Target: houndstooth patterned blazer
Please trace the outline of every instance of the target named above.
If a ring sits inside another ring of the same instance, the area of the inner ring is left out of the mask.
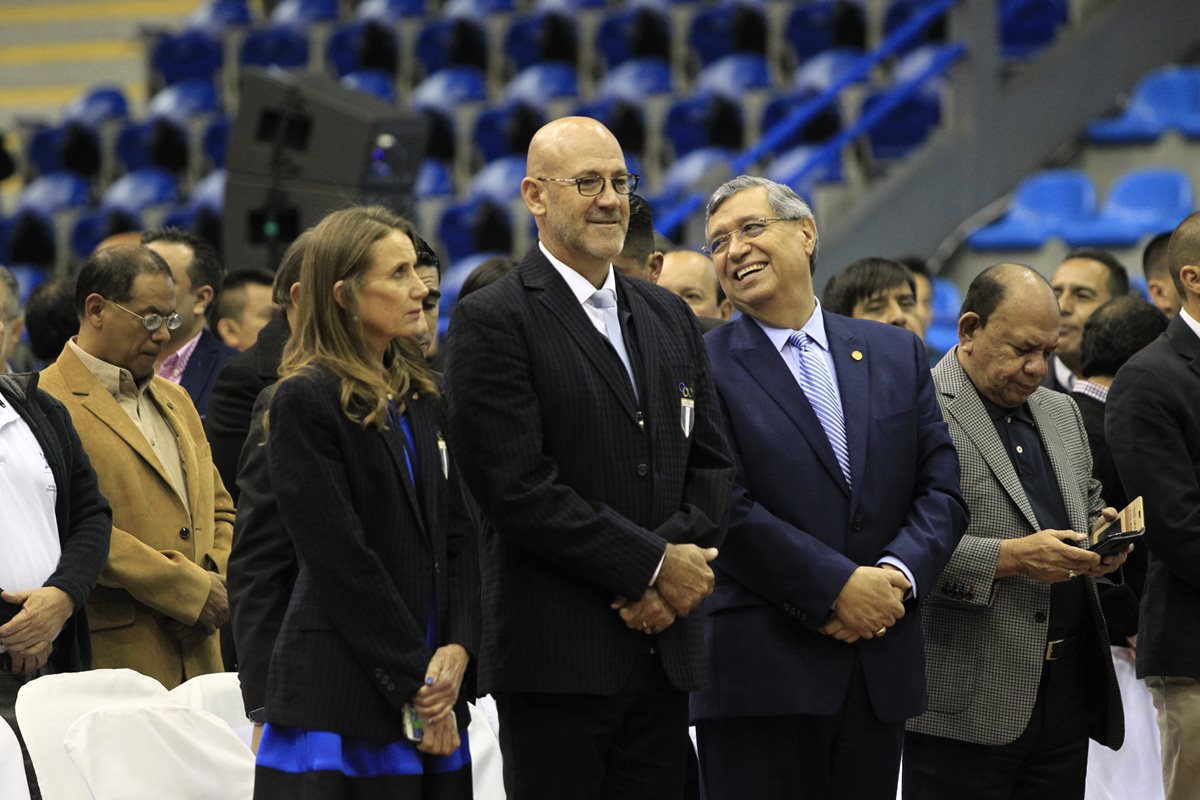
[[[960,461],[962,490],[972,517],[966,532],[922,608],[927,661],[928,711],[908,722],[908,730],[986,745],[1005,745],[1018,737],[1028,724],[1039,687],[1049,626],[1050,585],[1025,576],[994,579],[1002,539],[1024,537],[1040,528],[1006,450],[974,387],[952,349],[933,370],[933,379]],[[1040,387],[1027,401],[1061,488],[1071,529],[1086,533],[1104,506],[1099,483],[1092,478],[1092,461],[1079,410],[1068,396]],[[1092,578],[1086,580],[1090,622],[1085,643],[1087,653],[1089,734],[1099,742],[1117,749],[1123,740],[1123,713],[1096,589]]]

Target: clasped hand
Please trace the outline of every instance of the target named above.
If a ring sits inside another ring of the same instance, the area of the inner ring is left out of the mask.
[[[1073,531],[1048,529],[1014,539],[1006,540],[1002,543],[1001,558],[997,571],[997,577],[1020,574],[1048,583],[1064,582],[1080,575],[1097,577],[1111,573],[1123,564],[1132,548],[1130,544],[1122,552],[1102,557],[1079,545],[1087,542],[1087,535]],[[1110,507],[1103,509],[1092,530],[1097,531],[1118,517],[1116,510]]]
[[[871,639],[883,634],[906,614],[903,604],[904,598],[912,586],[902,572],[890,565],[883,567],[860,566],[855,569],[835,600],[833,617],[819,631],[849,644],[862,639]]]
[[[457,701],[462,682],[469,660],[469,654],[460,644],[447,644],[436,650],[427,667],[425,683],[410,700],[422,720],[424,731],[422,742],[417,749],[433,755],[449,755],[457,749],[460,743],[453,707]]]
[[[8,651],[12,660],[12,673],[17,674],[29,674],[44,666],[53,650],[52,643],[65,623],[75,611],[75,604],[65,592],[55,587],[43,586],[36,589],[12,592],[3,592],[0,597],[4,602],[21,606],[21,610],[8,622],[0,627],[0,642]]]
[[[713,591],[715,579],[710,563],[718,556],[717,548],[703,548],[689,544],[667,544],[661,567],[653,586],[648,588],[639,599],[633,601],[621,596],[616,597],[609,606],[616,611],[629,628],[651,634],[662,632],[679,617],[687,616],[706,597]]]

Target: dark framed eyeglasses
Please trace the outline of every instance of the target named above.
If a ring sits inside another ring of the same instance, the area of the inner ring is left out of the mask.
[[[176,331],[182,324],[182,318],[179,313],[173,312],[165,317],[156,313],[141,315],[112,300],[106,301],[140,320],[147,331],[152,332],[157,331],[165,323],[168,331]]]
[[[780,221],[796,221],[792,218],[770,217],[764,217],[749,221],[729,232],[714,238],[701,249],[711,257],[724,253],[728,248],[734,236],[743,241],[756,238],[764,232],[769,224]]]
[[[536,180],[569,184],[574,184],[581,196],[592,197],[600,195],[603,191],[606,182],[611,183],[613,190],[618,194],[627,195],[637,190],[640,179],[639,175],[632,173],[607,178],[597,175],[592,175],[576,178],[564,178],[538,177]]]

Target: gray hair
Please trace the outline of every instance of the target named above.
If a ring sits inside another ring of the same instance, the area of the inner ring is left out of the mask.
[[[17,279],[13,272],[4,266],[0,266],[0,282],[3,286],[3,301],[0,305],[0,319],[7,322],[17,319],[21,315],[20,300],[20,287]]]
[[[814,224],[814,248],[810,261],[810,270],[815,273],[819,243],[814,214],[808,204],[791,188],[783,184],[761,177],[742,174],[728,181],[714,191],[707,204],[705,225],[706,229],[711,217],[727,199],[743,191],[758,187],[766,187],[768,201],[774,215],[789,220],[812,220]]]

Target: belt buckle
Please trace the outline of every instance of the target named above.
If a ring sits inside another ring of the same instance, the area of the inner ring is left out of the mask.
[[[1062,644],[1067,640],[1061,639],[1057,640],[1048,641],[1046,646],[1044,660],[1049,661],[1054,661],[1059,657],[1055,652],[1056,646]]]

